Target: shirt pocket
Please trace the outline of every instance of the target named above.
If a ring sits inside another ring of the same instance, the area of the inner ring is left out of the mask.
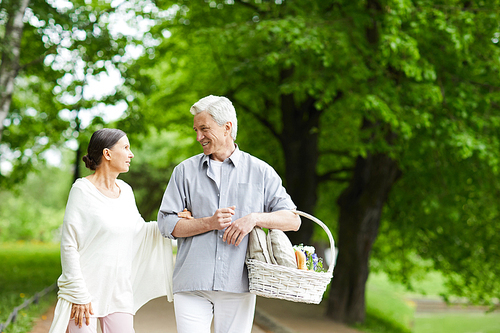
[[[264,208],[264,199],[263,187],[261,184],[247,183],[238,183],[238,190],[237,199],[236,210],[243,212],[242,217],[250,213],[263,212]]]

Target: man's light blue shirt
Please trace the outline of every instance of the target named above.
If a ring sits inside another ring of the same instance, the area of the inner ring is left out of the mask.
[[[173,239],[172,233],[179,219],[176,214],[186,208],[191,211],[194,218],[211,217],[217,209],[236,206],[233,221],[251,213],[268,212],[296,209],[296,207],[283,186],[281,179],[271,166],[236,147],[232,155],[223,162],[221,170],[220,188],[216,185],[215,176],[209,166],[209,156],[201,154],[192,157],[179,164],[174,170],[164,195],[158,215],[158,223],[161,233],[166,237]],[[248,277],[245,262],[248,240],[248,234],[238,246],[232,245],[222,241],[224,230],[214,230],[198,235],[185,238],[178,238],[178,249],[173,277],[173,292],[203,290],[211,290],[231,292],[248,292]]]

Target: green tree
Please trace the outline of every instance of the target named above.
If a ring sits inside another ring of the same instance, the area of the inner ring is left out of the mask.
[[[9,110],[13,92],[14,85],[14,81],[17,76],[19,68],[20,49],[23,29],[24,25],[23,18],[24,14],[30,0],[23,0],[21,1],[3,1],[0,5],[3,13],[6,13],[7,19],[3,18],[4,24],[2,27],[3,36],[2,40],[0,72],[0,141],[3,129],[3,122],[7,115]]]
[[[71,142],[76,154],[74,170],[74,178],[80,177],[81,142],[88,142],[89,133],[105,125],[109,105],[125,110],[127,106],[127,66],[134,61],[135,56],[156,44],[148,32],[156,16],[161,14],[152,1],[124,1],[119,3],[108,1],[75,0],[66,2],[42,1],[7,1],[0,2],[0,35],[2,58],[0,69],[0,86],[1,98],[0,125],[2,159],[6,161],[8,153],[14,156],[12,160],[13,170],[7,175],[0,175],[0,186],[9,186],[20,181],[41,161],[40,154],[49,148]],[[116,78],[116,82],[109,83],[110,87],[100,86],[99,91],[93,89],[99,81],[103,81],[107,77]]]
[[[29,241],[60,242],[59,228],[62,223],[71,181],[71,164],[68,163],[59,167],[49,166],[40,167],[37,171],[29,173],[25,181],[8,190],[4,189],[0,190],[0,202],[2,202],[0,213],[0,242],[14,242],[20,240]]]
[[[486,237],[483,241],[498,244],[494,225],[484,231],[484,218],[496,216],[496,209],[490,206],[492,195],[473,199],[482,201],[465,213],[458,203],[468,202],[472,187],[484,193],[497,191],[496,182],[490,182],[498,173],[498,119],[494,112],[498,107],[499,68],[498,27],[498,1],[398,1],[394,0],[340,1],[211,1],[207,3],[172,1],[163,4],[176,14],[152,30],[153,36],[165,39],[157,48],[154,63],[146,59],[130,69],[136,77],[137,105],[129,111],[133,119],[154,123],[160,128],[188,121],[179,114],[200,97],[209,94],[227,95],[236,106],[241,124],[239,142],[243,148],[269,161],[282,158],[283,162],[274,164],[283,175],[288,189],[299,209],[323,214],[331,223],[331,214],[337,213],[339,251],[326,314],[336,320],[351,323],[364,321],[365,315],[364,293],[372,247],[378,235],[382,214],[386,210],[383,229],[391,235],[383,239],[414,238],[401,246],[411,254],[398,257],[403,266],[413,252],[434,261],[434,267],[445,272],[457,287],[474,280],[474,286],[467,289],[467,297],[480,300],[499,287],[494,279],[493,256],[481,255],[482,243],[471,248],[472,236],[467,239],[469,250],[454,252],[454,243],[466,241],[456,232],[453,241],[446,240],[446,231],[451,218],[457,227],[476,223],[474,237]],[[293,242],[310,240],[312,229],[305,222]],[[478,267],[463,265],[481,258],[486,267],[480,275],[470,273]],[[397,242],[376,249],[382,255],[401,244]],[[427,224],[420,221],[424,211]],[[479,281],[489,275],[486,284]]]

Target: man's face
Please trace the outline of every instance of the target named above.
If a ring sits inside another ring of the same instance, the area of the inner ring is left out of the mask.
[[[230,128],[228,125],[220,126],[215,122],[210,114],[204,111],[194,116],[193,123],[193,128],[197,134],[197,140],[202,146],[205,155],[211,155],[216,160],[220,160],[219,157],[224,155],[228,147],[228,135],[230,135]]]

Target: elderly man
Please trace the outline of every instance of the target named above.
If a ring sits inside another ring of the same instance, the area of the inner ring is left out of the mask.
[[[251,332],[255,307],[255,295],[249,293],[247,271],[245,262],[248,240],[246,236],[255,226],[286,231],[300,228],[300,218],[290,210],[296,208],[283,186],[280,178],[273,168],[264,162],[240,150],[235,143],[237,128],[236,112],[231,102],[226,98],[211,95],[201,99],[190,108],[193,115],[193,128],[204,153],[192,157],[179,164],[174,170],[163,198],[158,216],[158,224],[163,236],[178,240],[178,249],[173,279],[174,304],[178,333],[209,332],[212,321],[216,332]],[[180,218],[176,215],[186,209],[192,212],[193,218]]]

